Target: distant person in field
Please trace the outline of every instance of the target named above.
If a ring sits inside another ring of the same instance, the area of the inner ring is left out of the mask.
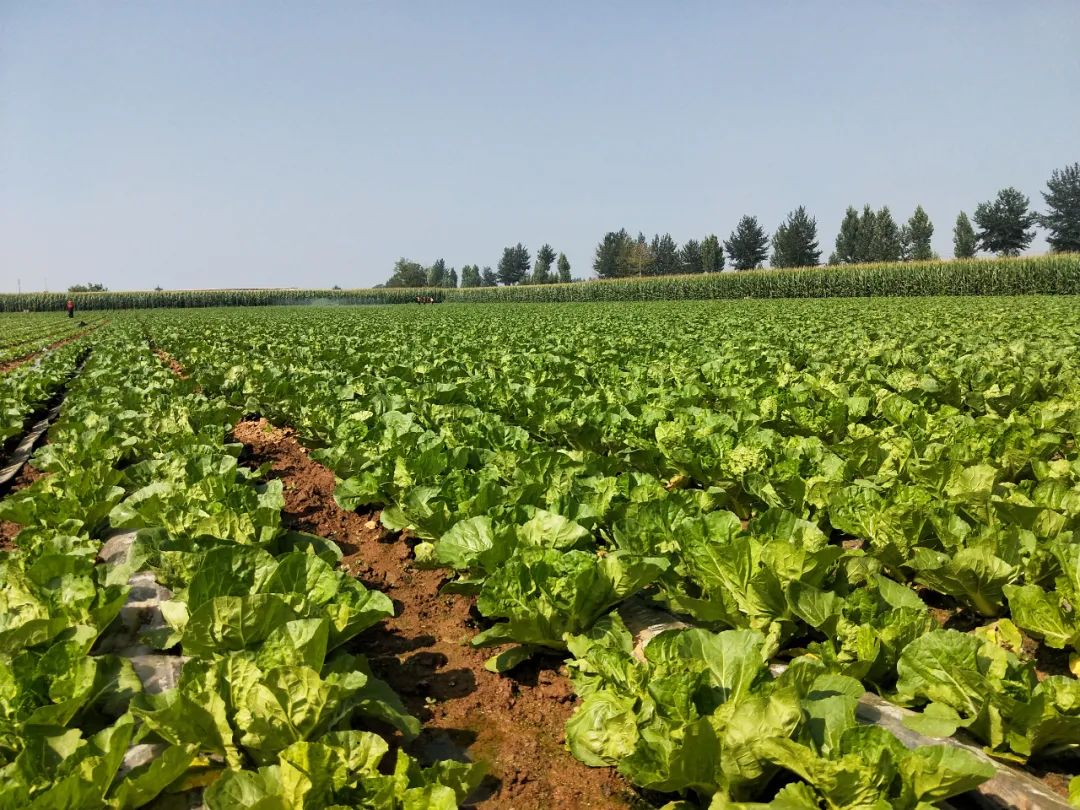
[[[69,298],[67,301],[66,306],[67,313],[69,318],[74,318],[75,305],[73,299]]]

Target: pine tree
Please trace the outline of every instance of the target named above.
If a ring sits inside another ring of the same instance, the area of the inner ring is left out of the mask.
[[[958,216],[954,228],[954,258],[963,259],[973,258],[977,251],[977,239],[970,221],[965,212],[961,211]]]
[[[447,273],[444,287],[450,288],[457,288],[458,284],[458,276],[455,268],[451,267]]]
[[[475,265],[465,265],[462,270],[461,277],[461,288],[473,288],[480,287],[482,283],[481,281],[479,267]]]
[[[875,249],[875,240],[877,232],[876,215],[869,204],[865,204],[859,220],[856,238],[855,263],[864,263],[874,261]]]
[[[979,228],[977,235],[979,247],[984,250],[1004,256],[1015,256],[1028,247],[1034,237],[1034,230],[1031,229],[1036,220],[1036,215],[1029,211],[1029,199],[1013,186],[1001,190],[993,201],[982,202],[977,206],[973,217]]]
[[[725,248],[735,270],[747,270],[759,267],[768,255],[769,238],[755,217],[747,215],[742,217],[736,228],[725,242]]]
[[[532,284],[546,284],[552,282],[551,267],[556,257],[556,254],[549,244],[544,244],[537,252],[533,270]]]
[[[701,243],[696,240],[690,239],[684,244],[679,253],[680,272],[696,274],[703,272],[702,251]]]
[[[1048,210],[1039,219],[1041,225],[1048,231],[1047,241],[1053,252],[1080,252],[1080,163],[1074,163],[1060,170],[1054,170],[1047,184],[1047,191],[1042,194]]]
[[[446,267],[445,262],[442,258],[438,258],[427,271],[427,277],[426,281],[428,287],[440,287],[444,285],[446,276]]]
[[[773,251],[770,264],[774,267],[806,267],[818,265],[821,252],[818,246],[816,219],[809,216],[803,206],[799,206],[796,210],[790,213],[785,221],[777,229],[772,239]]]
[[[528,250],[519,242],[516,246],[504,248],[503,255],[498,265],[498,280],[505,285],[519,284],[526,278],[530,264],[530,256]]]
[[[615,232],[608,232],[596,248],[593,267],[599,278],[614,278],[625,274],[625,257],[631,240],[625,228]]]
[[[716,235],[710,234],[702,241],[701,252],[701,256],[702,272],[706,273],[719,272],[723,271],[725,262],[724,255],[719,239]]]
[[[650,246],[650,253],[652,261],[651,274],[656,275],[673,275],[679,273],[680,265],[677,245],[669,233],[662,236],[655,235]]]
[[[859,240],[860,220],[858,211],[854,207],[849,206],[842,221],[835,243],[835,250],[829,260],[829,264],[850,264],[859,262]]]
[[[481,286],[486,287],[496,287],[498,284],[498,277],[495,272],[493,272],[491,267],[485,266],[481,273],[481,279],[482,283]]]
[[[874,262],[895,262],[900,260],[901,254],[901,246],[899,229],[889,210],[888,206],[883,206],[873,217],[873,226],[868,260]]]
[[[904,229],[909,243],[908,253],[911,260],[918,261],[926,261],[935,258],[931,242],[934,231],[934,227],[927,214],[920,204],[916,208]]]
[[[571,280],[571,265],[564,253],[560,252],[557,260],[558,282],[561,283],[569,283]]]

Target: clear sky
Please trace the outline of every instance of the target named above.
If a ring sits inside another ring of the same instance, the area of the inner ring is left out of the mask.
[[[595,245],[608,229],[671,233],[677,241],[730,232],[741,214],[752,213],[770,230],[799,203],[817,217],[825,256],[847,204],[889,205],[899,221],[921,202],[936,225],[935,249],[950,256],[953,219],[1006,185],[1018,186],[1037,208],[1050,171],[1080,159],[1080,1],[1000,2],[543,2],[65,2],[0,0],[0,290],[62,289],[74,281],[100,281],[113,289],[242,286],[368,286],[386,279],[397,256],[495,266],[504,246],[521,240],[534,252],[545,241],[568,254],[575,276],[589,276]]]

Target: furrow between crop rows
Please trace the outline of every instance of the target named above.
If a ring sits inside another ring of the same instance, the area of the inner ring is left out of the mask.
[[[466,756],[489,764],[492,776],[482,785],[476,806],[534,808],[625,807],[629,789],[611,770],[591,770],[575,760],[563,747],[563,726],[573,710],[573,689],[556,658],[545,658],[506,679],[484,668],[487,655],[467,645],[478,626],[471,596],[438,593],[446,578],[442,572],[414,568],[412,547],[406,535],[383,529],[377,511],[363,515],[343,510],[334,502],[334,473],[312,459],[291,430],[279,428],[261,419],[238,422],[232,434],[251,454],[245,460],[252,465],[270,464],[271,477],[283,483],[285,502],[283,518],[287,527],[329,538],[342,547],[342,569],[394,599],[396,613],[366,634],[357,648],[368,657],[373,671],[398,691],[410,712],[424,723],[420,736],[406,748],[422,759]]]

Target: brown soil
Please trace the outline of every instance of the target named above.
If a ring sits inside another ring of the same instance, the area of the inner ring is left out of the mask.
[[[39,471],[28,462],[23,466],[10,483],[9,492],[16,492],[30,485],[40,478],[44,477],[46,473]],[[0,520],[0,551],[9,551],[15,548],[13,540],[22,528],[19,524],[10,521]]]
[[[15,549],[14,538],[23,527],[9,521],[0,521],[0,551],[10,551]]]
[[[271,463],[272,475],[283,480],[286,503],[283,516],[289,527],[334,539],[344,552],[341,568],[393,598],[398,615],[363,634],[358,650],[368,655],[374,672],[389,682],[425,726],[420,738],[406,748],[423,759],[468,757],[488,764],[490,775],[477,802],[478,807],[524,810],[586,808],[628,808],[635,796],[613,769],[592,769],[579,762],[564,749],[563,725],[573,710],[575,697],[557,659],[519,667],[510,675],[495,675],[482,666],[492,651],[473,650],[467,642],[477,629],[472,597],[438,594],[446,576],[441,572],[414,568],[408,538],[382,529],[377,513],[364,516],[341,509],[332,498],[336,480],[331,470],[311,460],[290,429],[278,429],[261,419],[237,423],[233,436],[245,445],[253,464]]]
[[[6,373],[48,352],[64,346],[104,326],[108,321],[91,326],[79,332],[57,341],[41,349],[17,358],[0,363],[0,374]]]
[[[154,354],[166,364],[174,375],[181,379],[188,379],[189,375],[181,364],[170,354],[159,348],[154,348]]]

